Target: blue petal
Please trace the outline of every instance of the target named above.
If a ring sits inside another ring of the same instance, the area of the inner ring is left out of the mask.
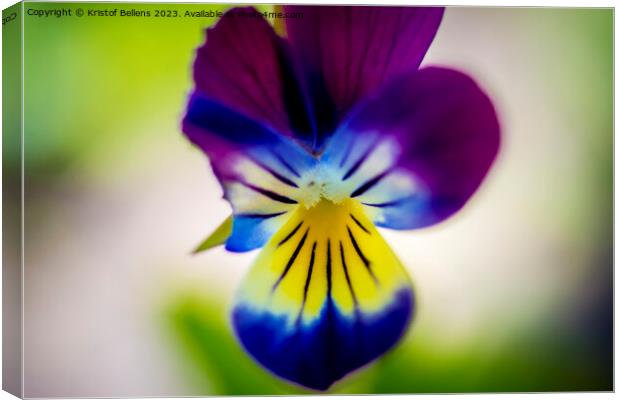
[[[196,92],[190,99],[186,115],[183,124],[189,128],[194,127],[194,129],[187,129],[193,132],[188,134],[193,142],[195,136],[206,135],[220,136],[222,140],[231,144],[242,146],[248,146],[279,142],[278,135],[263,125],[228,107]],[[211,149],[207,143],[206,150],[208,154],[218,149]],[[203,132],[195,132],[196,128]]]
[[[420,195],[413,195],[383,202],[370,202],[362,204],[370,208],[377,210],[380,216],[375,222],[375,225],[396,230],[406,230],[412,227],[418,227],[430,225],[438,218],[432,214],[428,199]]]
[[[224,196],[230,203],[233,209],[233,228],[231,237],[227,241],[226,248],[232,251],[246,251],[261,247],[286,220],[285,214],[292,210],[297,204],[299,196],[300,179],[304,173],[316,165],[317,160],[298,144],[292,140],[272,131],[267,127],[213,100],[196,93],[191,99],[184,122],[184,129],[193,142],[208,153],[214,171],[224,190]]]
[[[281,212],[279,213],[248,215],[234,215],[232,232],[225,245],[227,250],[235,252],[243,252],[262,247],[270,238],[280,225],[286,222],[287,212]]]
[[[330,299],[326,304],[319,319],[311,326],[305,326],[292,332],[286,328],[286,318],[254,311],[251,307],[239,307],[234,310],[233,323],[244,346],[261,364],[281,377],[315,390],[326,390],[335,382],[350,372],[365,365],[391,348],[404,332],[410,319],[413,308],[413,295],[409,289],[403,289],[389,306],[378,315],[366,315],[360,312],[354,320],[340,312]]]

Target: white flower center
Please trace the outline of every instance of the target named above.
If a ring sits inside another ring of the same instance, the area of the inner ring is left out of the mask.
[[[341,176],[342,172],[334,168],[324,164],[318,164],[317,166],[303,174],[299,182],[300,190],[300,196],[299,201],[305,208],[309,209],[317,205],[323,198],[336,204],[340,204],[349,197],[349,191],[342,185]]]

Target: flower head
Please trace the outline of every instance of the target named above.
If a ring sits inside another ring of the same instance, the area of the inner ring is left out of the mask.
[[[436,67],[418,68],[442,20],[443,8],[383,7],[284,6],[283,12],[300,17],[286,19],[286,37],[279,36],[264,18],[246,18],[253,8],[234,8],[208,31],[206,43],[198,49],[194,66],[195,87],[182,125],[187,137],[207,154],[233,210],[232,232],[226,240],[226,248],[237,253],[263,247],[239,290],[231,319],[239,340],[255,359],[278,376],[311,388],[324,390],[341,377],[383,354],[396,343],[407,327],[414,309],[413,290],[404,268],[375,228],[415,229],[439,223],[459,210],[477,189],[491,165],[499,148],[499,124],[490,99],[469,76],[454,70]]]

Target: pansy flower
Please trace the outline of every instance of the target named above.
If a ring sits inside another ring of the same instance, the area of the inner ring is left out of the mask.
[[[197,50],[194,66],[195,84],[182,125],[188,139],[205,152],[232,208],[231,226],[224,225],[219,231],[227,250],[238,253],[262,248],[240,287],[232,313],[233,330],[244,347],[261,365],[283,378],[310,388],[324,390],[348,373],[372,361],[390,349],[406,331],[414,310],[414,296],[408,275],[376,227],[405,230],[435,225],[459,211],[480,185],[499,151],[500,129],[491,100],[467,74],[443,67],[419,67],[438,29],[444,10],[437,7],[386,7],[284,6],[282,12],[288,15],[281,35],[251,7],[231,9],[207,34],[206,43]]]

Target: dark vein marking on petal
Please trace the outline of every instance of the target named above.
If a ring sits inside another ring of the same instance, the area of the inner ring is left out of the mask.
[[[332,295],[332,281],[331,248],[330,238],[327,239],[327,263],[326,267],[327,283],[327,308],[325,317],[326,321],[326,326],[329,327],[327,338],[327,348],[336,348],[336,336],[334,333],[335,329],[334,318],[334,305]],[[332,372],[335,364],[334,356],[334,352],[328,351],[326,354],[326,364],[327,372]]]
[[[312,275],[315,258],[315,254],[317,243],[316,240],[313,244],[311,252],[311,256],[304,288],[303,298],[300,310],[297,319],[297,324],[300,323],[303,312],[307,298],[307,295]]]
[[[344,253],[343,245],[341,241],[339,241],[339,245],[341,258],[341,262],[342,264],[345,277],[356,309],[358,308],[358,301],[349,276]]]
[[[353,22],[353,18],[351,12],[347,10],[345,19],[346,21],[346,40],[347,46],[346,66],[344,69],[346,75],[339,80],[344,83],[344,93],[341,93],[343,101],[345,100],[344,106],[346,107],[350,106],[345,101],[349,98],[348,94],[350,90],[351,76],[351,64],[353,64],[353,40],[354,42],[352,26]]]
[[[303,222],[302,220],[287,236],[278,243],[277,247],[279,247],[288,241],[299,229],[302,226]]]
[[[368,148],[362,155],[351,167],[345,174],[342,178],[343,181],[346,180],[354,174],[367,159],[371,153],[372,153],[375,148],[375,146],[373,142]]]
[[[284,106],[290,125],[291,130],[304,138],[314,137],[316,130],[316,119],[311,117],[310,100],[301,83],[298,78],[299,72],[294,64],[292,52],[288,47],[284,45],[285,39],[278,38],[280,40],[276,49],[276,55],[277,63],[279,67],[282,81],[280,91]]]
[[[250,218],[268,219],[282,215],[288,212],[289,211],[284,211],[282,212],[265,214],[255,213],[245,213],[235,214],[235,217]]]
[[[366,15],[369,20],[365,21],[368,29],[364,29],[366,36],[363,43],[366,43],[365,50],[362,55],[362,59],[357,61],[357,70],[355,78],[353,78],[355,84],[350,101],[346,104],[351,104],[356,99],[360,97],[363,85],[366,81],[364,79],[363,72],[369,68],[367,64],[368,58],[372,50],[376,50],[376,46],[372,38],[378,38],[380,33],[378,30],[386,25],[381,21],[381,16],[375,13],[370,13]],[[373,56],[371,63],[377,61]]]
[[[362,202],[362,204],[367,206],[374,207],[382,208],[396,206],[409,199],[411,197],[405,197],[407,198],[402,198],[386,202],[380,203],[366,203]]]
[[[264,99],[268,99],[267,103],[271,106],[272,112],[277,112],[279,111],[276,106],[278,98],[274,99],[264,82],[264,79],[259,76],[255,67],[246,59],[246,55],[241,47],[245,44],[239,41],[233,30],[225,31],[229,43],[234,44],[229,47],[232,51],[232,52],[237,54],[236,60],[237,59],[241,67],[252,79],[261,93],[259,94],[259,98]],[[241,38],[246,39],[246,35]],[[237,82],[240,80],[235,80],[233,81]],[[236,36],[231,36],[231,34]]]
[[[379,174],[365,182],[352,192],[350,196],[355,197],[359,196],[363,194],[373,187],[391,172],[391,168],[390,168]]]
[[[247,106],[254,107],[262,117],[267,118],[274,112],[266,109],[262,102],[258,101],[253,94],[236,83],[237,79],[228,72],[229,68],[219,65],[219,58],[213,56],[209,53],[202,53],[202,57],[206,58],[206,63],[207,61],[212,68],[208,71],[212,75],[218,75],[218,81],[228,87],[226,89],[229,93],[233,91],[237,93],[236,100]],[[210,91],[214,91],[214,86],[209,82],[204,83]]]
[[[327,242],[327,262],[326,266],[327,288],[327,292],[329,297],[331,297],[332,286],[332,282],[331,261],[331,246],[330,239],[328,239]]]
[[[256,159],[252,158],[251,159],[252,161],[267,172],[280,181],[292,187],[298,188],[299,186],[293,181],[287,178],[268,166]]]
[[[387,56],[384,60],[382,74],[378,76],[387,76],[385,75],[388,71],[390,66],[390,62],[394,62],[393,58],[393,54],[395,50],[399,43],[398,39],[402,31],[401,29],[403,17],[404,19],[405,13],[398,13],[398,20],[395,25],[399,26],[394,28],[392,31],[392,37],[389,43],[388,51]]]
[[[286,265],[281,275],[275,283],[272,288],[272,293],[274,292],[280,283],[284,278],[290,269],[302,248],[305,242],[309,232],[309,228],[307,228],[305,233],[301,239]]]
[[[352,243],[355,250],[358,255],[362,261],[364,265],[375,282],[377,284],[379,283],[377,278],[372,270],[370,263],[370,262],[363,253],[356,240],[350,228],[347,225],[347,230]]]
[[[353,214],[350,214],[350,215],[353,220],[362,230],[368,234],[371,234],[371,232],[365,227],[364,226]]]
[[[288,204],[297,204],[297,201],[294,200],[287,197],[266,189],[259,187],[243,181],[238,181],[243,185],[275,201]]]
[[[281,164],[288,170],[297,177],[299,178],[301,177],[299,173],[279,154],[274,151],[272,151],[272,153]]]

